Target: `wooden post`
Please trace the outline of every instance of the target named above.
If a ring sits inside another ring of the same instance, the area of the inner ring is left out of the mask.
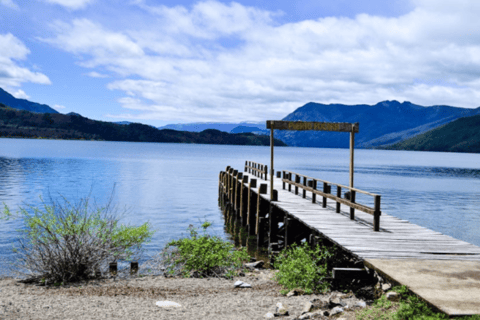
[[[379,231],[380,227],[380,217],[381,213],[380,208],[380,195],[376,195],[374,198],[374,231]]]
[[[244,172],[247,172],[248,168],[248,161],[245,161],[245,165]]]
[[[285,181],[284,183],[283,179],[286,179],[286,175],[285,171],[282,171],[282,186],[284,191],[286,187],[285,185]]]
[[[240,206],[240,210],[241,222],[242,226],[245,226],[247,223],[246,218],[246,211],[248,210],[245,210],[246,206],[245,203],[246,201],[245,196],[246,198],[246,194],[245,194],[247,191],[244,185],[245,184],[249,185],[248,184],[248,180],[249,178],[248,176],[244,176],[243,178],[241,191]]]
[[[249,235],[254,235],[256,232],[256,214],[257,202],[257,198],[254,194],[253,196],[253,191],[250,189],[255,187],[256,185],[256,179],[251,179],[248,189],[248,194],[247,221],[248,231]]]
[[[284,239],[285,248],[289,247],[293,242],[292,240],[293,236],[292,234],[293,230],[294,229],[290,230],[289,231],[290,227],[293,227],[293,219],[292,218],[288,218],[288,215],[285,215],[284,222],[284,228],[285,232]]]
[[[271,200],[272,201],[278,201],[278,191],[275,189],[274,188],[272,195],[273,193],[273,196]]]
[[[110,274],[114,275],[114,276],[116,275],[118,270],[117,266],[117,262],[113,262],[109,263],[109,270]]]
[[[300,183],[300,177],[297,173],[295,176],[295,183]],[[298,186],[295,186],[295,195],[298,195]]]
[[[350,133],[350,166],[349,170],[350,182],[350,188],[353,188],[354,186],[354,140],[355,134],[354,129],[355,125],[352,125],[352,130]]]
[[[314,178],[312,181],[312,186],[313,190],[316,190],[317,186],[317,182]],[[316,203],[316,195],[313,191],[312,194],[312,203]]]
[[[305,177],[303,177],[303,184],[305,188],[307,185],[307,178]],[[306,191],[307,190],[303,189],[302,196],[304,198],[306,198]]]
[[[350,201],[353,203],[355,203],[356,193],[356,191],[352,190],[350,192]],[[355,208],[351,207],[350,210],[350,219],[353,220],[354,220],[355,214]]]
[[[264,217],[260,217],[258,220],[257,239],[257,247],[262,247],[265,237],[265,219]]]
[[[256,233],[258,236],[259,228],[259,223],[261,216],[262,212],[263,213],[261,209],[262,209],[261,203],[262,201],[261,194],[266,194],[267,192],[267,184],[265,184],[261,183],[258,189],[257,204],[257,214],[256,229]]]
[[[288,191],[291,191],[292,173],[290,173],[292,172],[288,173],[288,182],[289,180],[288,187]]]
[[[336,206],[336,213],[340,213],[340,209],[341,203],[337,201]],[[337,185],[337,197],[341,198],[341,187]]]
[[[331,190],[330,189],[327,183],[325,181],[323,184],[323,192],[326,193],[330,193]],[[323,197],[322,202],[322,207],[325,208],[326,208],[327,204],[327,198],[325,197]]]
[[[281,172],[279,171],[277,171],[276,176],[277,178],[281,178]]]
[[[243,182],[242,184],[243,179],[243,175],[240,171],[238,174],[237,172],[236,180],[235,199],[235,210],[238,211],[240,207],[240,198],[242,190],[242,188]]]
[[[132,261],[131,264],[130,269],[130,273],[133,274],[134,274],[138,273],[139,267],[138,262],[134,261]]]
[[[270,178],[271,178],[270,185],[270,199],[273,200],[274,179],[274,131],[273,126],[270,131],[270,155],[271,159],[270,164],[270,173],[271,171]]]

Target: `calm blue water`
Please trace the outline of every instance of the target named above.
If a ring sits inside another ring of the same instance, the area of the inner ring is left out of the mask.
[[[106,202],[115,187],[115,203],[121,208],[127,208],[126,222],[137,224],[149,221],[157,231],[152,242],[146,247],[149,254],[161,249],[167,241],[184,235],[189,224],[198,224],[206,219],[213,222],[213,232],[223,236],[223,217],[218,206],[218,173],[229,165],[241,170],[245,160],[269,164],[269,147],[109,142],[0,139],[0,200],[14,210],[23,204],[39,205],[41,195],[45,198],[62,195],[74,201],[90,194],[100,203]],[[480,246],[480,154],[464,154],[366,150],[355,150],[355,187],[382,195],[382,211]],[[336,183],[348,184],[349,152],[345,149],[292,148],[275,148],[275,170],[289,170]],[[12,259],[11,249],[20,221],[0,221],[0,258],[4,260]],[[5,271],[0,266],[0,274]]]

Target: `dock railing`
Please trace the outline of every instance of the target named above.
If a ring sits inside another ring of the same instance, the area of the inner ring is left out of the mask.
[[[268,172],[268,166],[266,165],[250,161],[245,161],[245,172],[253,174],[255,176],[260,178],[264,180],[267,180]]]
[[[355,220],[355,209],[373,215],[374,219],[373,226],[375,231],[379,231],[380,227],[380,218],[381,212],[380,208],[381,196],[361,190],[338,184],[333,183],[319,179],[312,178],[304,175],[288,171],[282,171],[282,183],[284,191],[288,185],[288,191],[292,191],[292,186],[295,187],[294,193],[299,195],[299,189],[302,189],[302,195],[304,199],[306,196],[306,192],[312,192],[312,203],[316,203],[316,196],[318,195],[322,197],[322,207],[327,207],[327,198],[336,201],[336,212],[340,214],[340,205],[343,204],[350,207],[350,219]],[[371,207],[357,203],[356,198],[357,192],[368,196],[372,196],[374,205]],[[336,195],[332,194],[331,187],[336,186]],[[323,184],[322,190],[318,190],[319,184]],[[348,190],[348,192],[344,192],[344,196],[342,199],[342,190]]]

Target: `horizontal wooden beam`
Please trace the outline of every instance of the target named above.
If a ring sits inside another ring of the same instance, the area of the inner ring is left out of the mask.
[[[321,131],[349,132],[359,133],[359,123],[346,123],[324,122],[314,122],[292,121],[279,121],[267,120],[266,125],[268,130],[269,129],[285,130],[302,131],[308,130]]]

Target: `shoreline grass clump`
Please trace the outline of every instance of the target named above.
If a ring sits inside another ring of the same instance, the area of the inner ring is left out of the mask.
[[[186,277],[222,277],[231,278],[239,274],[243,268],[243,262],[247,261],[249,258],[245,248],[236,249],[234,245],[228,241],[208,234],[207,230],[212,224],[207,221],[202,224],[203,234],[199,234],[198,229],[191,225],[188,227],[189,236],[176,240],[170,241],[167,245],[164,251],[165,274],[173,276],[180,275]]]
[[[279,270],[274,277],[276,281],[286,289],[280,291],[284,294],[291,290],[299,288],[303,290],[305,294],[311,294],[315,292],[323,293],[328,291],[330,284],[325,280],[329,274],[327,267],[328,260],[332,257],[332,253],[325,247],[318,246],[312,248],[305,242],[300,245],[293,244],[290,248],[283,250],[275,260],[274,267]]]
[[[138,257],[142,250],[142,244],[148,241],[153,234],[149,223],[145,223],[140,226],[121,225],[120,220],[122,216],[117,208],[111,205],[111,199],[106,206],[93,205],[88,196],[73,204],[64,198],[57,201],[50,198],[49,204],[42,199],[42,203],[40,207],[30,206],[21,207],[17,213],[12,213],[6,205],[3,214],[3,218],[20,218],[23,222],[22,228],[18,230],[19,234],[18,245],[14,250],[16,257],[13,267],[21,277],[26,277],[27,281],[48,284],[62,284],[95,278],[95,273],[102,269],[106,270],[108,263],[120,260],[127,260]]]
[[[392,291],[399,293],[400,297],[399,302],[388,301],[385,294],[378,299],[377,299],[371,307],[367,309],[358,312],[356,315],[359,320],[433,320],[450,319],[446,314],[435,311],[431,308],[423,301],[415,295],[411,294],[406,286],[399,286],[392,288]],[[460,317],[456,319],[469,320],[480,320],[480,315]]]

